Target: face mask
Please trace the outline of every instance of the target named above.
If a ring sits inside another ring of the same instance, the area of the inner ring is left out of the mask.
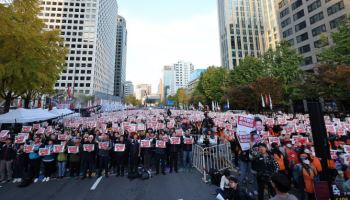
[[[303,160],[303,163],[307,165],[311,164],[309,163],[311,162],[307,159]]]

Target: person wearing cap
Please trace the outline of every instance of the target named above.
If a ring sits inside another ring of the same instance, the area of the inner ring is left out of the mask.
[[[11,138],[7,138],[4,145],[1,147],[0,152],[0,180],[1,182],[10,181],[12,178],[13,171],[12,168],[13,161],[15,160],[16,156],[16,151],[13,146]]]
[[[264,143],[259,143],[258,146],[258,154],[253,160],[252,165],[256,171],[257,173],[258,194],[258,200],[263,200],[264,198],[264,191],[266,184],[268,189],[270,195],[273,195],[274,193],[270,180],[272,175],[273,174],[279,171],[279,167],[272,154],[267,151],[267,145]]]
[[[276,193],[277,194],[273,197],[268,200],[297,200],[297,199],[294,195],[287,193],[289,192],[291,188],[291,184],[289,178],[283,174],[276,173],[272,175],[271,180],[272,185]]]

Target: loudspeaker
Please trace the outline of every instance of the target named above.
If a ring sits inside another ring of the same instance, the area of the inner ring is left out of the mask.
[[[328,168],[327,164],[327,160],[331,159],[328,143],[327,133],[324,120],[324,114],[321,108],[321,103],[312,101],[307,103],[308,108],[313,140],[316,156],[321,159],[322,166],[323,170],[322,169],[321,179],[324,180],[328,180],[329,178]]]

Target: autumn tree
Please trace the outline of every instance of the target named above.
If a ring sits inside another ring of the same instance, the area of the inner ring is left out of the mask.
[[[63,39],[59,37],[59,30],[44,31],[44,22],[37,17],[40,12],[39,2],[36,0],[15,0],[8,6],[0,5],[0,84],[0,97],[5,100],[5,106],[4,111],[8,112],[12,100],[21,96],[27,101],[36,97],[38,95],[52,93],[54,85],[63,69],[63,64],[68,50],[63,46]]]

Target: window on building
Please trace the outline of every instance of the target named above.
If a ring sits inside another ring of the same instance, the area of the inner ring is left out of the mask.
[[[281,22],[281,27],[283,28],[289,25],[290,23],[291,25],[291,18],[287,18],[287,19]]]
[[[321,48],[328,45],[329,44],[328,39],[326,41],[322,40],[318,40],[314,42],[314,47],[317,48]]]
[[[310,45],[308,44],[306,45],[305,45],[301,47],[298,48],[299,53],[301,54],[309,52],[311,49],[310,50]]]
[[[328,8],[327,9],[328,16],[329,16],[345,8],[344,3],[345,2],[341,1],[333,5]]]
[[[319,12],[321,13],[316,14],[311,17],[310,18],[310,24],[313,24],[323,19],[324,19],[323,11]]]
[[[308,39],[308,33],[306,32],[296,37],[297,44],[298,43],[302,42]]]
[[[323,25],[321,25],[313,29],[312,30],[312,35],[315,36],[316,36],[324,32],[326,32],[326,27],[323,23]]]
[[[283,38],[287,38],[289,36],[293,34],[293,32],[292,28],[289,28],[289,29],[283,32]]]
[[[309,65],[313,63],[312,56],[308,56],[310,57],[306,57],[302,60],[301,64],[302,66]]]
[[[280,12],[280,18],[282,18],[287,15],[289,14],[289,8],[288,8],[284,9],[284,10]]]
[[[321,2],[322,1],[318,0],[312,3],[308,6],[308,11],[309,13],[315,10],[320,7],[321,7]]]
[[[292,10],[294,10],[301,6],[303,4],[302,1],[303,0],[298,0],[293,3],[292,4]]]
[[[294,39],[291,39],[287,41],[292,47],[294,44]]]
[[[295,32],[297,32],[305,28],[306,28],[306,22],[304,21],[296,25],[295,26]]]
[[[330,22],[330,28],[333,29],[338,27],[338,25],[344,22],[346,18],[346,15],[343,15],[331,21]]]
[[[302,17],[304,17],[305,13],[304,15],[304,10],[300,10],[300,11],[293,15],[293,17],[294,21],[295,21],[301,18]]]

